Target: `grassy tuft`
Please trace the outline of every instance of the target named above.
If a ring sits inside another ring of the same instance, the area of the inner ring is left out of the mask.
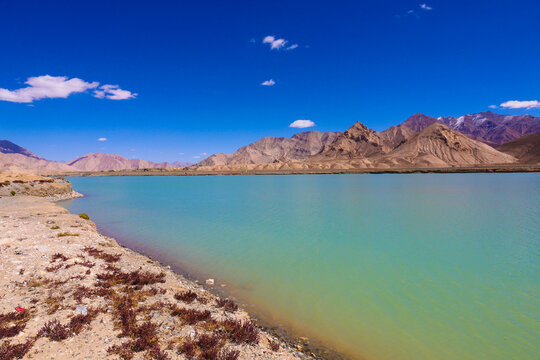
[[[89,214],[88,216],[86,213],[81,213],[77,215],[79,216],[79,217],[86,220],[90,220]]]

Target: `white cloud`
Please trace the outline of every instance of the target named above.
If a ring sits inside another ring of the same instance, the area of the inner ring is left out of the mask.
[[[499,107],[496,105],[489,105],[488,107],[492,109],[496,109]]]
[[[201,156],[194,156],[191,158],[197,159],[201,158]]]
[[[305,128],[314,127],[315,125],[315,123],[313,121],[309,120],[297,120],[295,121],[289,125],[289,127],[294,128]]]
[[[205,156],[209,155],[205,152],[204,152],[199,155],[203,156]]]
[[[118,85],[111,85],[107,84],[99,87],[99,89],[94,91],[94,97],[102,99],[105,98],[113,100],[124,100],[132,98],[135,98],[138,94],[126,90],[120,89]]]
[[[99,141],[104,142],[102,141],[107,141],[107,138],[103,137],[99,138],[96,140]]]
[[[43,75],[45,76],[29,77],[25,83],[30,86],[14,90],[0,88],[0,101],[6,101],[18,103],[31,103],[36,100],[47,98],[65,98],[74,93],[81,93],[94,88],[94,97],[115,100],[122,100],[137,97],[136,93],[121,89],[116,85],[103,85],[98,88],[100,82],[86,82],[78,78],[73,78],[69,79],[65,76],[57,76]]]
[[[99,84],[98,82],[93,82],[89,83],[77,78],[68,79],[66,76],[57,76],[43,75],[45,76],[31,77],[24,83],[30,86],[14,90],[11,90],[0,88],[0,100],[18,103],[30,103],[36,100],[47,98],[67,98],[70,94],[83,92],[87,90],[96,88]]]
[[[540,101],[536,100],[523,101],[515,100],[510,100],[512,101],[507,101],[500,104],[500,107],[508,109],[527,109],[540,108]]]
[[[428,10],[428,11],[433,9],[431,8],[433,7],[426,5],[428,4],[422,3],[424,4],[420,4],[419,6],[421,9]]]
[[[266,86],[272,86],[276,84],[276,82],[272,79],[265,81],[262,83],[261,84],[261,85]]]
[[[274,50],[278,50],[284,48],[288,42],[287,40],[281,38],[277,39],[273,36],[267,36],[263,39],[263,43],[268,44],[269,44],[271,49]],[[292,50],[298,47],[298,44],[294,44],[285,49],[289,50]]]

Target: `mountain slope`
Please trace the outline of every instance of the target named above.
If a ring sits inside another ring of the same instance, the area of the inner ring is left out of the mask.
[[[0,153],[9,154],[18,154],[39,160],[44,158],[42,158],[34,154],[28,150],[17,145],[7,140],[0,140]]]
[[[271,163],[277,160],[303,160],[321,151],[324,146],[334,140],[340,133],[328,132],[323,133],[318,131],[309,131],[296,134],[290,138],[278,137],[265,137],[257,141],[246,146],[242,147],[232,154],[217,153],[201,161],[196,165],[203,166],[231,165],[250,164],[266,164]]]
[[[497,150],[515,157],[519,160],[520,163],[524,163],[535,164],[540,163],[540,132],[534,134],[528,135],[505,143],[497,148]]]
[[[172,164],[166,162],[156,163],[150,161],[138,159],[129,159],[119,155],[114,154],[94,153],[90,153],[67,162],[66,164],[75,168],[81,171],[96,171],[119,170],[133,169],[154,168],[182,167],[191,165],[187,163],[176,162]]]
[[[355,124],[342,134],[341,134],[331,143],[325,146],[320,153],[310,158],[309,162],[326,161],[334,159],[338,160],[358,158],[365,158],[384,154],[392,149],[385,143],[378,133],[357,121]]]
[[[77,170],[67,165],[59,162],[51,161],[46,160],[38,157],[27,156],[22,154],[16,153],[6,153],[0,152],[0,170],[4,170],[10,168],[16,168],[24,170],[35,171],[72,171]]]
[[[418,113],[413,115],[397,127],[407,127],[415,132],[419,132],[423,130],[433,123],[442,123],[459,132],[473,139],[478,140],[495,147],[514,139],[533,133],[540,132],[540,118],[529,115],[509,115],[497,114],[490,111],[477,113],[456,117],[444,117],[434,118]]]
[[[433,123],[426,128],[392,151],[376,161],[375,166],[388,167],[436,167],[469,166],[488,164],[499,164],[516,162],[516,160],[513,156],[500,152],[481,142],[473,140],[443,124]]]
[[[382,139],[392,150],[409,139],[414,136],[417,132],[406,126],[399,125],[397,126],[393,126],[382,132],[378,134]]]
[[[540,131],[540,118],[529,115],[507,115],[497,114],[489,111],[462,116],[457,118],[451,117],[440,118],[440,121],[470,137],[484,142],[496,146],[511,140]]]

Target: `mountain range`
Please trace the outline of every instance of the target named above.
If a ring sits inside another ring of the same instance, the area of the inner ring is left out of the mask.
[[[540,118],[529,115],[503,115],[487,111],[458,117],[432,117],[419,113],[413,115],[400,124],[378,133],[358,121],[344,132],[331,132],[309,131],[296,134],[289,138],[281,137],[266,137],[240,148],[232,154],[217,153],[203,160],[190,169],[195,170],[221,171],[234,170],[275,170],[320,169],[382,168],[403,167],[452,167],[509,163],[540,164]],[[169,163],[165,162],[159,163],[137,159],[130,159],[114,154],[91,153],[66,162],[49,161],[7,140],[1,140],[0,145],[0,169],[17,168],[27,170],[40,170],[52,172],[98,171],[161,168],[183,168],[192,164],[179,162]]]
[[[529,115],[502,115],[488,111],[457,117],[432,117],[419,113],[414,114],[402,123],[380,132],[374,131],[358,121],[343,133],[310,131],[297,134],[290,138],[276,137],[267,137],[248,145],[242,147],[232,154],[217,153],[195,165],[204,169],[247,169],[258,168],[267,170],[288,167],[297,168],[296,162],[301,161],[311,168],[329,167],[330,168],[408,166],[451,166],[513,162],[517,160],[499,153],[494,148],[508,141],[520,138],[526,135],[540,132],[540,118]],[[450,141],[458,142],[461,147],[459,151]],[[432,130],[416,137],[428,128]],[[398,160],[399,155],[410,160]],[[434,138],[445,139],[442,143]],[[415,153],[416,161],[411,157]],[[426,156],[431,153],[434,157]],[[433,147],[440,147],[437,151]]]
[[[303,160],[320,152],[323,146],[333,142],[340,133],[338,132],[330,132],[308,131],[293,135],[291,138],[279,137],[265,137],[249,145],[242,147],[232,154],[228,154],[218,153],[211,156],[198,163],[201,166],[230,165],[249,164],[264,164],[271,163],[277,160]]]
[[[0,140],[0,170],[7,169],[32,170],[37,170],[47,172],[66,172],[89,171],[101,171],[152,168],[178,168],[193,165],[190,163],[179,162],[167,163],[169,162],[155,163],[150,161],[137,159],[130,159],[115,154],[91,153],[66,162],[50,161],[38,156],[26,149],[7,140]]]

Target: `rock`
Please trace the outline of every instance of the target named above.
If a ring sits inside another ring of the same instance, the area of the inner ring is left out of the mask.
[[[75,312],[76,312],[82,315],[87,315],[88,313],[88,311],[86,307],[82,305],[77,305],[76,310],[75,308]]]
[[[209,285],[213,286],[215,282],[214,279],[208,279],[204,282],[208,285]]]

